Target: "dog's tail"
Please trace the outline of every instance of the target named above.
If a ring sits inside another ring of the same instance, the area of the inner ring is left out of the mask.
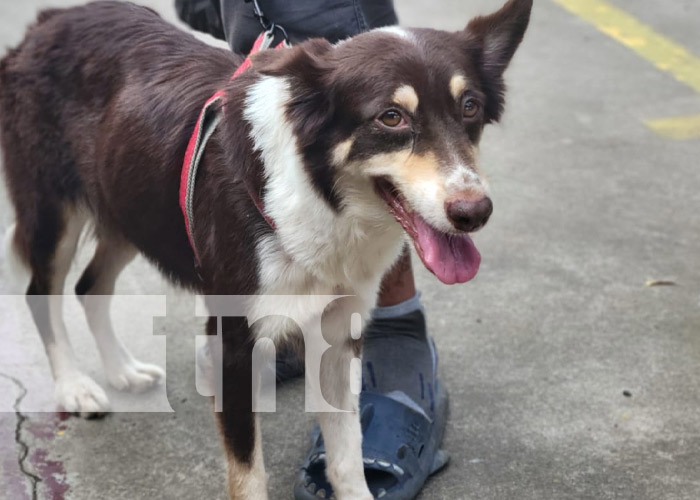
[[[22,246],[17,233],[17,226],[14,222],[7,229],[4,236],[3,252],[0,256],[0,275],[5,279],[0,281],[4,281],[9,284],[10,293],[24,293],[29,283],[31,275],[27,259],[22,251]],[[4,57],[0,58],[0,125],[0,144],[5,147],[7,138],[2,136],[9,126],[7,121],[8,117],[13,115],[13,109],[16,103],[14,93],[9,89],[17,83],[12,70],[14,62],[19,56],[29,36],[25,34],[25,39],[17,47],[9,49]],[[46,9],[39,13],[34,24],[29,27],[27,33],[39,27],[65,10],[66,9]],[[0,287],[0,293],[7,293],[7,291]],[[0,174],[0,182],[3,180]]]
[[[24,293],[30,281],[30,271],[25,259],[21,255],[16,242],[16,225],[14,222],[6,231],[4,237],[3,254],[1,269],[2,275],[5,276],[9,285],[9,293],[13,293],[17,294]]]

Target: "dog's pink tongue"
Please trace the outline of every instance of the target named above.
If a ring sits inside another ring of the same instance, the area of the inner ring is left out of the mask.
[[[425,266],[439,278],[445,284],[463,283],[469,281],[477,274],[481,261],[481,257],[472,240],[467,234],[458,235],[441,233],[432,227],[416,214],[414,220],[417,231],[417,242],[420,247],[419,254]]]

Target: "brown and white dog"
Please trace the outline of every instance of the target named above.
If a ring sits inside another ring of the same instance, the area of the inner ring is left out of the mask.
[[[50,361],[60,405],[85,417],[109,410],[105,392],[77,367],[57,302],[48,297],[60,294],[84,224],[93,224],[98,248],[75,288],[80,297],[112,294],[119,273],[139,251],[173,282],[205,295],[290,295],[279,315],[296,316],[294,295],[356,295],[365,317],[374,304],[381,278],[399,256],[408,234],[425,266],[445,283],[465,282],[476,274],[480,258],[468,234],[484,226],[493,209],[478,164],[478,144],[484,125],[499,120],[504,104],[503,73],[526,31],[533,0],[510,0],[498,13],[472,20],[464,31],[453,33],[424,29],[387,28],[368,32],[334,45],[317,38],[287,49],[262,51],[252,58],[252,68],[234,80],[229,79],[243,57],[207,45],[170,25],[149,9],[121,2],[98,2],[77,8],[43,11],[21,45],[0,61],[0,124],[5,176],[17,218],[6,237],[9,252],[32,276],[26,293]],[[257,337],[284,337],[283,322],[262,323],[255,328],[234,320],[223,322],[223,411],[217,414],[227,453],[231,499],[267,499],[259,433],[251,406],[251,344]],[[327,449],[327,474],[339,500],[371,500],[363,475],[360,425],[356,411],[318,414]],[[201,265],[198,271],[177,200],[183,156],[202,104],[218,89],[225,89],[223,119],[204,152],[194,195],[194,238]],[[114,333],[104,306],[85,310],[101,352],[108,380],[119,389],[140,390],[156,383],[164,375],[160,368],[136,361]],[[324,335],[337,345],[320,381],[339,407],[358,408],[346,367],[358,347],[349,334],[348,309],[340,306],[324,312]],[[259,194],[273,229],[256,205],[250,187]],[[208,321],[207,332],[216,335],[216,320]],[[321,316],[322,307],[303,314]]]

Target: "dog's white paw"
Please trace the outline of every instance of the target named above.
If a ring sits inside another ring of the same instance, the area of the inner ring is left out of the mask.
[[[72,374],[61,376],[56,380],[55,387],[55,394],[58,402],[66,412],[76,414],[84,418],[93,418],[101,416],[110,411],[110,405],[107,396],[103,389],[92,379],[88,376],[80,372],[76,372]]]
[[[164,379],[165,373],[163,369],[156,365],[145,363],[132,359],[112,369],[107,371],[107,377],[111,385],[115,388],[122,391],[139,392],[143,392],[151,388]]]

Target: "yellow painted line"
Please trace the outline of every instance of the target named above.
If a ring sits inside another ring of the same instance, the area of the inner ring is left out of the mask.
[[[647,126],[664,138],[676,140],[685,140],[700,137],[700,115],[651,120],[645,122]]]
[[[650,27],[624,11],[603,0],[551,0],[581,18],[591,23],[599,30],[622,44],[653,64],[656,68],[671,75],[676,79],[700,93],[700,59],[678,43],[656,32]],[[700,138],[700,115],[646,121],[646,125],[663,137],[678,140]]]
[[[679,81],[685,83],[700,94],[700,59],[695,56],[684,47],[664,36],[657,33],[649,26],[644,24],[626,12],[602,0],[552,0],[557,4],[594,25],[598,29],[624,45],[652,63],[659,69],[670,74]]]

